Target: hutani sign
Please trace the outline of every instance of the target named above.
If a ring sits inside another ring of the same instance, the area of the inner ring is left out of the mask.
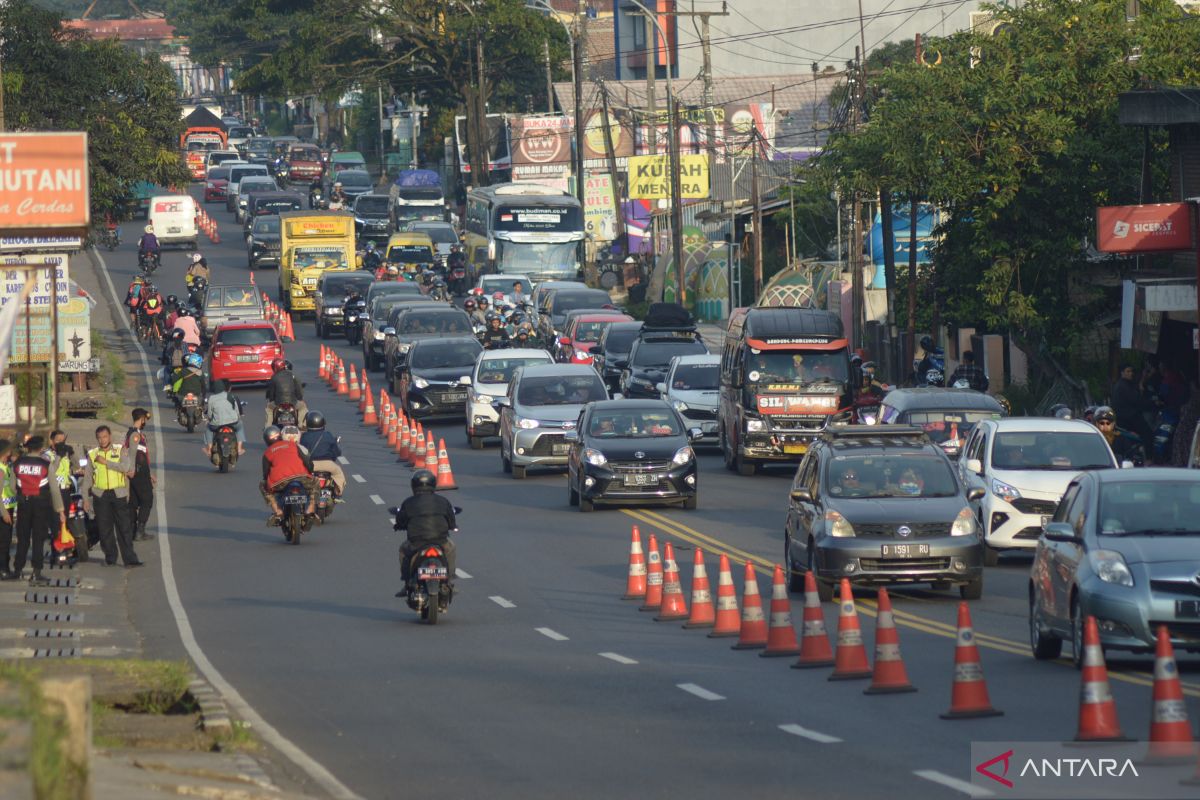
[[[44,231],[59,229],[86,229],[90,223],[87,136],[84,132],[58,132],[54,133],[0,133],[0,230]]]
[[[628,194],[630,199],[665,199],[671,197],[670,160],[668,155],[632,156],[628,162]],[[682,199],[706,199],[709,195],[709,168],[707,155],[680,155],[679,168],[681,195]]]
[[[1127,253],[1166,252],[1192,249],[1194,236],[1191,205],[1187,203],[1162,203],[1127,206],[1101,207],[1097,209],[1097,249],[1103,252]]]

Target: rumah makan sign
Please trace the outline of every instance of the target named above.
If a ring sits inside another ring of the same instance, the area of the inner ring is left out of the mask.
[[[1124,253],[1143,253],[1184,251],[1192,249],[1194,245],[1193,211],[1190,203],[1162,203],[1127,206],[1103,207],[1097,208],[1097,249],[1103,252]]]

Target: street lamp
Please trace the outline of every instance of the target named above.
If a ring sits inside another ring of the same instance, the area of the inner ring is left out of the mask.
[[[543,11],[548,15],[560,22],[567,36],[573,57],[571,62],[572,80],[572,85],[578,87],[575,65],[574,52],[575,54],[575,37],[570,26],[557,15],[552,7],[549,5],[548,0],[526,0],[525,7],[530,10]]]

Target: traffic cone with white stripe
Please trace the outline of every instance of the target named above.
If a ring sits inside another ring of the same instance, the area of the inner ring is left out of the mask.
[[[357,375],[353,364],[351,364],[349,374],[347,399],[352,402],[358,402],[361,398],[361,390]]]
[[[750,561],[745,561],[745,570],[741,622],[739,632],[739,641],[730,648],[735,650],[752,649],[760,649],[766,646],[768,635],[767,625],[758,586],[755,569]]]
[[[412,443],[411,452],[412,467],[415,469],[426,469],[426,440],[422,423],[417,422],[417,433]]]
[[[719,561],[719,569],[715,619],[713,630],[708,634],[708,638],[734,637],[740,633],[740,620],[735,587],[732,578],[730,562],[727,555],[721,553]]]
[[[1093,616],[1088,615],[1085,624],[1083,640],[1084,651],[1082,660],[1081,683],[1078,727],[1075,741],[1127,741],[1120,729],[1115,702],[1112,696],[1103,652],[1100,642],[1097,623]]]
[[[886,588],[880,587],[878,595],[878,610],[876,622],[875,653],[874,669],[871,686],[864,690],[864,694],[905,693],[918,691],[908,678],[905,666],[901,657],[898,634],[889,597]]]
[[[437,477],[436,489],[439,491],[454,490],[458,488],[453,476],[449,461],[448,452],[443,438],[439,438],[438,443],[438,468],[436,473]]]
[[[663,587],[663,568],[656,538],[654,534],[650,534],[648,542],[646,591],[643,604],[639,607],[639,611],[658,611],[661,606]]]
[[[290,313],[285,312],[283,319],[283,328],[280,335],[281,340],[286,343],[295,342],[295,333]]]
[[[387,417],[391,414],[392,408],[390,399],[385,390],[381,389],[380,391],[379,412],[380,416],[379,435],[386,435],[387,425]]]
[[[432,431],[430,431],[426,439],[425,468],[433,472],[436,478],[439,464],[438,454]]]
[[[370,389],[369,384],[367,390],[364,394],[364,400],[366,404],[363,414],[363,418],[362,422],[363,426],[373,427],[377,426],[379,421],[377,412]]]
[[[1157,632],[1153,693],[1153,709],[1149,740],[1150,744],[1146,760],[1151,763],[1171,763],[1191,759],[1193,755],[1193,737],[1183,696],[1180,678],[1167,626],[1160,625]]]
[[[825,624],[824,611],[818,592],[813,571],[806,571],[805,576],[805,602],[802,619],[801,652],[798,661],[790,666],[795,669],[826,667],[834,665],[835,661]]]
[[[694,552],[694,560],[692,584],[691,611],[688,621],[682,627],[690,629],[713,627],[715,620],[715,610],[710,585],[705,566],[702,549],[697,547]]]
[[[633,525],[632,530],[626,589],[622,599],[627,600],[643,599],[646,595],[646,588],[647,574],[645,560],[638,525]]]
[[[688,619],[688,611],[685,598],[682,592],[679,571],[676,563],[672,543],[666,542],[665,549],[663,587],[662,601],[659,615],[655,617],[655,621],[670,621]]]
[[[337,382],[336,393],[340,396],[345,396],[349,394],[349,390],[347,380],[347,376],[344,363],[339,357],[337,371]]]
[[[394,453],[398,456],[398,461],[411,464],[412,460],[412,453],[417,444],[415,440],[415,426],[411,425],[409,420],[401,408],[395,411],[398,421],[396,425],[396,441],[391,445]],[[410,434],[406,444],[404,436],[406,431]]]
[[[360,385],[361,389],[360,394],[358,411],[361,415],[365,415],[366,406],[370,400],[370,388],[365,369],[360,375]]]
[[[799,655],[800,651],[795,630],[792,625],[790,613],[790,602],[782,566],[776,564],[772,584],[772,597],[770,605],[770,619],[765,650],[760,653],[760,657],[778,657]]]
[[[951,708],[939,716],[943,719],[957,719],[998,716],[1004,713],[991,706],[979,652],[974,635],[968,604],[964,601],[959,603],[958,612],[953,687]]]
[[[326,369],[327,347],[322,343],[319,348],[318,371],[318,376],[321,380],[326,378]]]
[[[840,585],[839,604],[839,616],[835,657],[835,669],[828,679],[832,681],[861,679],[871,677],[871,672],[868,662],[863,637],[849,580],[843,577]]]

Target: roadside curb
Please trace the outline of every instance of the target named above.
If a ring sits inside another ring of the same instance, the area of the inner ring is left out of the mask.
[[[232,723],[228,708],[224,700],[208,682],[199,677],[194,675],[193,680],[189,683],[188,690],[200,709],[201,722],[203,729],[210,732],[214,731],[227,732],[232,730]]]

